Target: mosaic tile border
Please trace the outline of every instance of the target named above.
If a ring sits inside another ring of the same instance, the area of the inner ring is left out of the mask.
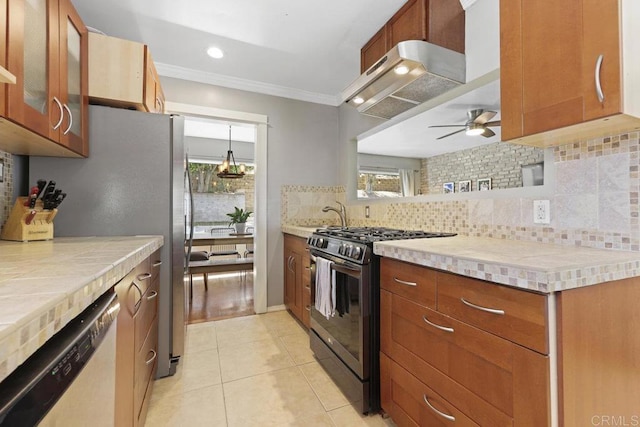
[[[32,318],[20,325],[15,330],[11,327],[1,335],[9,334],[0,341],[0,382],[30,356],[50,338],[106,291],[114,285],[134,268],[162,246],[162,239],[155,239],[123,258],[109,270],[99,277],[89,282],[81,288],[67,296],[60,294],[62,299],[44,313],[34,313]]]

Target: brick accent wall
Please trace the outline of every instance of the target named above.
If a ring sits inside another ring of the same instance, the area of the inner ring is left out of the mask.
[[[443,193],[443,183],[450,182],[455,182],[455,192],[459,191],[458,185],[460,181],[471,180],[471,191],[478,191],[477,179],[491,178],[492,188],[510,188],[522,186],[521,166],[542,162],[544,158],[544,151],[538,148],[499,142],[470,149],[428,158],[421,161],[421,178],[420,189],[422,194],[438,194]]]

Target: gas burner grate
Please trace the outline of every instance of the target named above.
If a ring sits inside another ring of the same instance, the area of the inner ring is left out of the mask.
[[[455,236],[455,233],[426,232],[418,230],[404,230],[381,227],[348,227],[346,228],[335,228],[316,230],[317,234],[350,240],[368,242],[408,239],[422,238],[443,237]]]

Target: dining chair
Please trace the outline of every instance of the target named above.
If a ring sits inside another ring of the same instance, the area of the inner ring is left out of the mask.
[[[237,249],[236,245],[210,245],[209,257],[222,256],[233,256],[240,257],[240,253]],[[210,230],[211,236],[226,236],[235,231],[235,229],[229,227],[219,228],[215,227]]]
[[[192,251],[190,254],[189,261],[205,261],[209,260],[209,255],[207,251]],[[190,274],[189,283],[189,288],[190,286],[189,293],[190,297],[194,296],[193,295],[193,274]],[[207,273],[203,273],[205,290],[206,292],[208,289],[208,282]]]

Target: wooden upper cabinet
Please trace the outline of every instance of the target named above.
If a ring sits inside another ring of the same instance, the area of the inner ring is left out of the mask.
[[[363,72],[381,58],[388,51],[400,42],[408,40],[424,40],[458,52],[464,53],[465,47],[465,13],[458,1],[442,0],[409,0],[365,45],[361,50],[361,72]]]
[[[87,46],[87,30],[69,0],[12,0],[8,5],[9,27],[7,49],[7,67],[16,77],[16,84],[6,87],[5,106],[5,116],[13,123],[21,125],[22,129],[12,128],[9,132],[18,136],[19,141],[8,147],[12,153],[70,156],[88,156],[88,149]],[[29,135],[29,131],[54,142],[49,144],[41,138]],[[7,125],[3,125],[2,131],[6,134]]]
[[[160,113],[164,112],[164,95],[157,72],[147,45],[131,41],[94,33],[89,33],[89,96],[92,103],[122,108],[134,108],[141,111],[155,112]]]
[[[361,73],[362,73],[382,57],[390,50],[391,46],[388,45],[389,41],[387,34],[387,26],[385,25],[373,36],[361,50]]]
[[[520,140],[516,139],[556,130],[623,113],[622,94],[620,0],[591,1],[587,0],[574,0],[559,2],[550,0],[524,1],[501,0],[500,15],[502,140],[527,143],[527,139]],[[548,146],[565,142],[562,133],[541,134],[538,140],[530,139],[531,145]],[[571,128],[565,131],[567,138],[576,137],[579,128]],[[595,131],[601,131],[606,122],[590,122]]]

